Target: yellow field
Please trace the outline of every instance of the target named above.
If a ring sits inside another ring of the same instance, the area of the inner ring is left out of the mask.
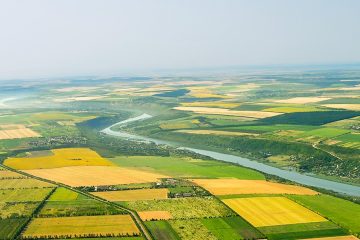
[[[139,189],[135,190],[114,191],[94,192],[90,193],[92,194],[105,199],[109,201],[128,201],[145,200],[166,199],[168,198],[168,189]]]
[[[348,110],[360,111],[360,104],[324,104],[326,105],[321,105],[329,108],[345,109]]]
[[[195,113],[204,114],[222,115],[231,116],[247,117],[251,118],[263,118],[275,116],[282,114],[282,113],[271,112],[255,111],[239,111],[222,108],[218,108],[200,107],[176,107],[173,109],[177,110],[186,111],[190,111]]]
[[[239,103],[229,102],[223,102],[215,101],[213,102],[187,102],[181,103],[181,106],[186,107],[211,107],[228,108],[232,108],[236,107],[240,105]]]
[[[17,128],[5,130],[0,130],[0,140],[9,139],[16,139],[25,138],[38,137],[41,135],[36,132],[24,126],[21,128]],[[23,125],[18,125],[21,126]],[[4,125],[3,126],[4,128]]]
[[[326,219],[319,215],[296,203],[284,197],[254,197],[250,198],[246,198],[228,199],[221,200],[237,213],[244,218],[254,226],[257,227],[270,226],[302,223],[319,222],[327,221]]]
[[[190,95],[196,98],[229,98],[226,96],[214,93],[206,87],[191,87],[187,89],[191,90],[189,91],[191,92],[187,95]]]
[[[232,136],[257,136],[258,134],[249,133],[241,132],[235,132],[216,130],[178,130],[175,132],[187,133],[192,134],[209,135],[215,135]]]
[[[41,188],[52,187],[55,185],[46,182],[31,178],[22,178],[20,179],[1,179],[0,182],[0,189],[14,189],[33,188]]]
[[[328,237],[316,238],[300,239],[303,240],[358,240],[358,238],[354,236],[350,235],[348,236],[344,236]]]
[[[48,236],[55,237],[65,236],[78,237],[84,237],[91,236],[91,234],[100,235],[108,235],[113,234],[116,236],[124,236],[128,234],[131,236],[135,234],[139,235],[140,232],[130,216],[128,215],[110,215],[106,216],[90,216],[70,217],[48,218],[34,218],[30,224],[22,235],[22,238],[48,238]]]
[[[141,211],[137,213],[143,221],[160,220],[167,220],[172,218],[170,212],[166,211]]]
[[[281,100],[277,100],[273,102],[284,103],[299,104],[314,103],[331,99],[332,98],[324,97],[297,97],[293,98]]]
[[[24,170],[26,173],[46,179],[65,184],[73,187],[86,186],[95,186],[108,185],[127,184],[137,183],[156,182],[161,178],[167,178],[168,176],[148,172],[125,168],[120,167],[106,166],[75,166],[73,167],[67,167],[48,169],[42,169]]]
[[[54,149],[50,151],[54,154],[53,155],[47,156],[34,157],[18,158],[9,158],[4,161],[4,164],[8,166],[16,169],[27,170],[31,169],[54,168],[69,166],[113,166],[114,164],[107,160],[103,158],[94,151],[88,148],[65,148],[63,149]]]
[[[303,187],[270,182],[263,180],[250,180],[228,179],[194,179],[190,181],[192,181],[204,188],[210,192],[215,195],[245,194],[285,194],[308,195],[314,195],[318,194],[318,193],[310,189]]]

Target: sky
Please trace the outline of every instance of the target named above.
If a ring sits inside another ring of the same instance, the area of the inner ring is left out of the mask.
[[[209,68],[213,67],[290,64],[317,64],[360,63],[360,0],[190,0],[46,0],[0,0],[0,79],[56,76],[116,74],[124,72],[140,72],[145,70],[168,69]]]

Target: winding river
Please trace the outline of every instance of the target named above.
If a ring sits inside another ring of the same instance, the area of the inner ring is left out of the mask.
[[[221,153],[213,151],[204,150],[186,147],[182,147],[180,143],[173,142],[155,139],[137,135],[130,134],[122,131],[116,131],[112,130],[113,127],[118,126],[125,125],[128,123],[148,119],[152,117],[151,115],[144,113],[142,115],[125,120],[112,125],[100,131],[108,135],[129,139],[153,142],[157,144],[164,144],[177,147],[188,150],[207,156],[211,157],[218,160],[234,163],[269,174],[278,176],[282,178],[286,179],[306,185],[325,189],[334,191],[336,192],[354,196],[360,196],[360,187],[356,186],[332,181],[318,178],[310,176],[293,171],[285,170],[281,169],[258,162],[234,155]]]

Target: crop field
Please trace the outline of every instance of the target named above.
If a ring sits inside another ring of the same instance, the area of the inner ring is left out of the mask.
[[[182,240],[200,240],[204,239],[215,240],[217,239],[215,235],[211,233],[207,227],[203,224],[202,225],[201,219],[190,219],[186,220],[170,220],[168,221],[172,227],[178,234]]]
[[[32,138],[33,137],[40,137],[40,134],[36,132],[29,128],[25,127],[23,128],[14,129],[8,130],[0,130],[0,140],[11,139]]]
[[[210,107],[227,108],[234,108],[239,106],[240,105],[239,103],[231,102],[226,102],[214,101],[212,102],[185,102],[181,103],[181,106],[186,107]]]
[[[263,111],[272,112],[288,113],[299,112],[306,112],[319,111],[323,111],[326,109],[313,106],[304,106],[299,105],[295,106],[282,106],[267,108],[263,109]]]
[[[160,240],[180,240],[180,238],[178,235],[167,221],[149,221],[145,223],[145,224],[151,233],[151,234],[155,239]]]
[[[187,121],[183,121],[171,122],[161,123],[159,126],[160,128],[165,130],[176,129],[190,128],[194,128],[198,127],[196,121],[192,121],[188,120]]]
[[[189,197],[187,198],[178,198],[163,200],[138,201],[132,202],[126,202],[125,206],[131,209],[138,211],[169,211],[171,215],[174,219],[188,219],[192,218],[215,217],[219,217],[230,216],[234,215],[233,212],[216,199],[212,197],[201,198],[199,197]]]
[[[189,219],[185,220],[170,220],[168,221],[172,227],[178,234],[182,240],[199,240],[204,239],[215,240],[217,239],[215,235],[214,235],[202,224],[201,219]]]
[[[17,189],[36,188],[45,188],[51,187],[55,186],[49,183],[45,182],[35,179],[29,178],[25,178],[27,179],[4,179],[0,180],[0,189]]]
[[[124,214],[127,213],[115,207],[90,198],[80,194],[73,200],[69,199],[74,197],[74,195],[66,194],[59,195],[61,194],[55,192],[55,194],[47,200],[42,208],[38,214],[38,216],[43,217],[57,217],[80,216],[107,215]]]
[[[34,203],[36,202],[30,203],[18,203],[4,202],[0,202],[0,219],[9,218],[27,217],[31,215],[34,211],[38,205],[40,203]]]
[[[349,133],[349,130],[340,129],[332,128],[321,128],[309,131],[298,135],[297,134],[298,140],[305,140],[318,141],[322,141],[329,138],[335,138],[335,137]]]
[[[318,126],[329,123],[358,116],[360,115],[360,113],[356,111],[319,111],[315,112],[302,112],[288,113],[277,116],[266,118],[261,121],[268,124],[283,124],[304,125],[309,125]]]
[[[350,235],[348,236],[343,236],[329,237],[313,238],[306,238],[309,240],[358,240],[358,238],[354,236]],[[300,240],[304,240],[306,239],[302,239]]]
[[[110,236],[126,236],[139,235],[140,232],[130,216],[128,215],[114,215],[110,216],[89,216],[73,217],[51,218],[34,218],[26,229],[21,238],[42,238],[46,237],[48,238],[73,237]]]
[[[360,111],[360,104],[324,104],[326,105],[322,105],[329,108],[344,109],[349,110]]]
[[[129,201],[146,200],[163,199],[167,199],[168,197],[168,193],[169,193],[168,189],[139,189],[135,190],[131,190],[115,191],[93,192],[91,193],[94,195],[105,199],[109,201]]]
[[[285,240],[305,238],[337,236],[347,235],[347,231],[341,228],[335,224],[329,221],[320,222],[297,224],[283,225],[275,226],[259,227],[258,229],[269,239],[274,239],[279,240],[283,239]]]
[[[262,180],[265,179],[264,175],[259,172],[239,166],[230,165],[222,162],[197,159],[182,157],[177,157],[173,156],[169,157],[155,156],[119,156],[110,160],[119,166],[130,167],[138,169],[144,168],[145,165],[146,169],[166,175],[176,177],[210,177],[214,178],[221,177],[225,177],[243,179],[258,179]]]
[[[14,238],[16,234],[26,222],[28,220],[25,218],[17,218],[15,219],[0,219],[0,239],[7,240],[9,240],[14,239]]]
[[[36,202],[41,201],[51,192],[51,188],[39,188],[35,189],[14,189],[0,190],[0,202]]]
[[[191,181],[199,185],[215,195],[245,194],[285,194],[308,195],[315,195],[319,193],[304,187],[284,184],[276,183],[263,180],[250,180],[228,179],[192,179]]]
[[[144,171],[141,171],[127,168],[107,166],[76,166],[72,167],[67,167],[48,169],[42,169],[24,170],[24,172],[32,175],[68,185],[73,187],[88,186],[114,185],[121,184],[143,183],[150,182],[156,182],[162,178],[166,178],[167,176]],[[106,178],[102,177],[106,175]]]
[[[294,98],[287,99],[281,100],[276,100],[275,102],[281,103],[292,104],[300,104],[315,103],[328,100],[332,98],[324,97],[296,97]]]
[[[357,220],[360,219],[360,207],[358,204],[345,200],[328,195],[321,195],[315,196],[288,196],[292,199],[310,209],[318,213],[336,223],[340,226],[347,229],[354,233],[360,233],[360,222]]]
[[[139,211],[138,214],[143,221],[163,220],[167,220],[172,218],[172,217],[169,211]]]
[[[222,130],[179,130],[176,132],[185,133],[194,134],[211,135],[216,135],[233,136],[257,136],[258,134],[242,132],[220,131]]]
[[[68,201],[75,200],[78,198],[79,194],[76,192],[66,189],[67,188],[58,187],[53,194],[49,197],[48,201]]]
[[[255,197],[251,198],[225,199],[222,201],[240,215],[256,227],[271,226],[293,224],[301,223],[322,222],[327,220],[321,216],[284,197]]]
[[[14,179],[23,178],[27,178],[27,177],[21,174],[11,171],[4,170],[0,170],[0,180],[5,179]]]
[[[201,223],[218,239],[228,240],[239,239],[257,239],[263,237],[261,233],[249,224],[239,217],[237,216],[235,217],[215,218],[211,218],[201,219]]]
[[[282,113],[271,112],[257,111],[242,111],[232,110],[223,108],[219,108],[199,107],[176,107],[173,109],[183,111],[188,111],[200,114],[210,114],[219,115],[234,116],[243,117],[254,118],[258,119],[276,116],[282,114]]]
[[[25,170],[34,169],[39,169],[54,168],[70,166],[112,166],[113,164],[109,161],[103,158],[94,151],[88,148],[64,148],[62,149],[53,149],[50,156],[31,157],[21,158],[9,158],[4,161],[4,164],[10,167],[17,169]]]

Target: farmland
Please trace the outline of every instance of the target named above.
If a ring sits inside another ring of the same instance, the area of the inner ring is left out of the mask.
[[[0,108],[0,132],[27,129],[37,135],[30,137],[3,139],[0,134],[0,197],[0,239],[40,239],[67,239],[146,240],[149,234],[155,239],[225,239],[258,239],[281,240],[310,239],[356,239],[360,234],[358,197],[306,186],[265,173],[268,165],[281,169],[291,176],[299,173],[352,184],[357,187],[360,182],[359,177],[360,132],[359,89],[355,82],[341,80],[359,79],[360,71],[325,71],[304,72],[252,72],[231,76],[182,76],[94,79],[90,82],[70,79],[45,86],[35,85],[40,89],[24,101],[19,99],[9,108]],[[175,144],[156,144],[146,140],[110,136],[100,131],[112,125],[111,130],[168,141]],[[211,151],[233,155],[221,161],[190,151],[186,147]],[[243,163],[238,157],[266,165],[259,171],[238,165]],[[144,113],[153,116],[137,121],[127,121]]]
[[[73,187],[86,186],[112,185],[123,184],[153,182],[159,181],[160,178],[165,178],[166,176],[158,174],[130,169],[118,167],[106,166],[76,166],[74,167],[67,167],[48,169],[41,169],[25,170],[26,173],[47,179],[65,184]],[[104,173],[108,177],[103,178]]]
[[[95,192],[91,193],[94,195],[105,199],[111,201],[129,201],[146,200],[163,199],[167,199],[168,194],[168,190],[166,189],[140,189],[138,190],[131,190],[117,191]]]
[[[223,202],[235,211],[242,216],[254,226],[256,227],[271,226],[291,224],[301,223],[322,222],[327,220],[321,216],[297,204],[286,198],[282,197],[256,197],[252,198],[224,199]]]
[[[140,217],[143,221],[163,220],[167,220],[172,218],[171,213],[167,211],[140,211],[138,213]]]
[[[260,180],[249,180],[227,179],[194,179],[192,181],[201,186],[215,195],[240,194],[286,194],[309,195],[316,195],[316,192],[307,188],[297,186],[274,183],[266,181]]]
[[[354,203],[327,195],[321,195],[317,196],[291,196],[291,198],[308,208],[328,218],[339,225],[349,230],[354,233],[358,234],[360,231],[360,224],[357,220],[360,216],[360,206]]]
[[[0,190],[0,202],[37,202],[42,200],[50,193],[51,189],[52,188],[36,188],[34,189],[14,189]]]
[[[20,169],[24,170],[35,169],[54,168],[70,166],[112,166],[111,162],[105,159],[100,156],[95,152],[90,149],[86,148],[66,148],[64,149],[53,149],[49,155],[44,154],[44,156],[36,157],[32,157],[32,156],[24,158],[10,158],[5,160],[4,164],[15,169]],[[38,155],[42,155],[41,153],[37,153]]]
[[[14,219],[0,219],[0,239],[8,240],[13,239],[16,234],[21,228],[25,223],[27,219],[25,218],[18,218]]]
[[[217,200],[211,197],[209,198],[198,198],[190,197],[188,198],[183,198],[163,200],[138,201],[132,202],[127,202],[126,206],[137,211],[169,211],[171,215],[174,219],[194,218],[215,217],[219,217],[235,215],[232,212]]]
[[[52,187],[55,185],[45,182],[30,178],[26,178],[24,179],[4,179],[0,180],[0,189],[17,189],[36,188]]]
[[[72,237],[76,236],[80,237],[101,236],[126,236],[139,235],[140,233],[130,216],[126,215],[113,215],[111,216],[99,216],[77,217],[49,218],[34,218],[30,224],[22,235],[23,238],[35,238],[48,237],[52,238],[67,237]]]

